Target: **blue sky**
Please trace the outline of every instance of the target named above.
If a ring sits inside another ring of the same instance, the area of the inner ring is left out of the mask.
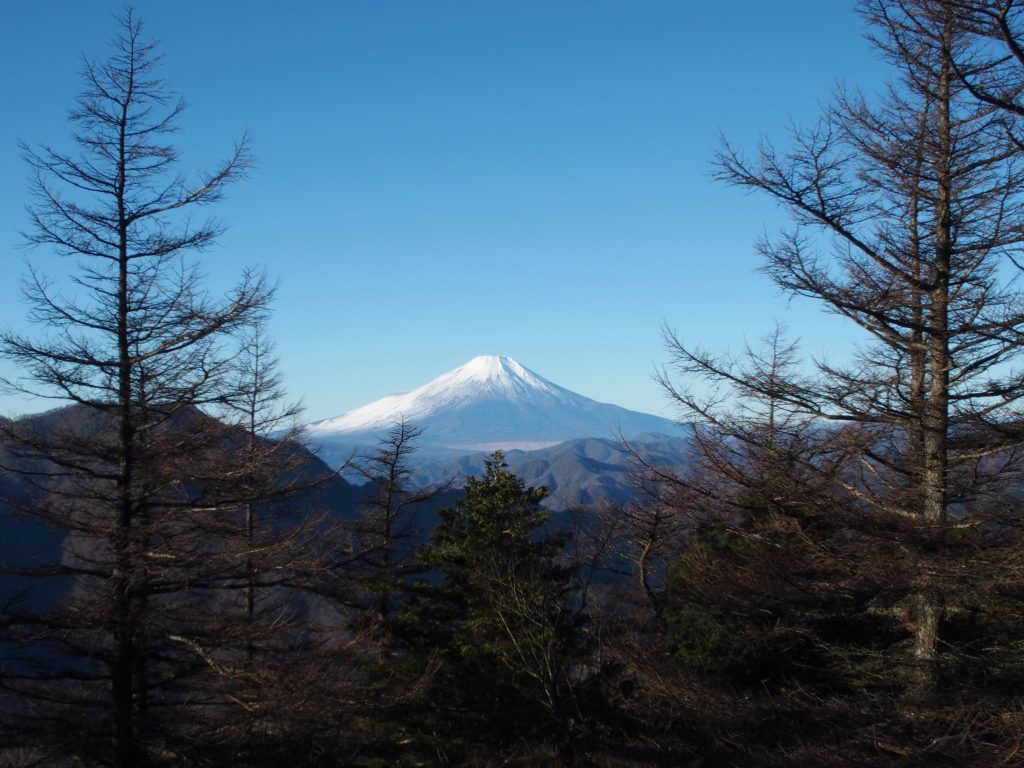
[[[721,134],[748,148],[763,134],[784,144],[788,124],[813,122],[840,79],[877,93],[888,73],[874,56],[851,4],[837,0],[741,0],[725,3],[649,0],[339,0],[332,2],[141,0],[133,5],[165,56],[163,76],[189,103],[178,142],[189,169],[212,165],[247,130],[259,165],[215,212],[230,228],[206,261],[211,287],[225,288],[246,265],[261,267],[280,282],[272,326],[290,393],[304,400],[309,420],[333,416],[391,392],[412,388],[480,354],[506,354],[557,383],[600,401],[671,416],[651,373],[668,358],[660,341],[662,323],[714,349],[735,349],[783,320],[811,354],[847,348],[850,330],[808,301],[787,302],[760,273],[753,241],[785,224],[785,215],[769,202],[712,181],[710,161]],[[123,3],[104,0],[36,0],[6,5],[0,32],[0,87],[5,104],[0,124],[0,326],[22,328],[26,311],[17,284],[27,254],[20,246],[28,177],[16,141],[68,146],[66,111],[79,89],[79,58],[103,58]],[[27,412],[48,404],[0,397],[0,414]]]

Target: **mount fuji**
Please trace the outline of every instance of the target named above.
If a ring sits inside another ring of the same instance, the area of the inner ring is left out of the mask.
[[[578,438],[634,437],[642,433],[679,434],[679,425],[668,419],[598,402],[554,384],[507,356],[480,356],[410,392],[391,395],[344,414],[308,425],[307,434],[311,443],[329,451],[339,447],[373,444],[400,419],[424,431],[418,443],[423,449],[450,454],[499,450],[535,450]]]

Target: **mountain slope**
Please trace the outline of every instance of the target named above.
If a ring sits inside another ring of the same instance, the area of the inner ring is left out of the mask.
[[[585,438],[567,441],[550,447],[531,451],[511,450],[505,457],[510,469],[528,486],[544,486],[551,492],[544,505],[556,510],[603,503],[622,503],[637,496],[633,478],[638,469],[634,459],[620,442],[606,438]],[[468,475],[480,476],[483,472],[487,453],[472,453],[457,458],[430,460],[417,464],[412,475],[412,484],[426,486],[454,479],[455,487],[460,487]],[[630,449],[649,465],[677,470],[689,462],[690,440],[684,435],[674,437],[646,434],[630,440]]]
[[[24,445],[8,442],[0,430],[0,558],[0,607],[17,595],[34,605],[47,604],[72,586],[71,576],[44,579],[14,576],[7,570],[68,563],[71,550],[67,527],[31,514],[32,500],[68,483],[67,473],[39,456],[24,457]],[[332,520],[357,517],[359,504],[365,496],[365,489],[350,484],[336,474],[317,457],[298,444],[290,444],[288,470],[281,469],[280,487],[296,489],[266,503],[281,515],[325,514]],[[13,427],[22,435],[45,442],[47,437],[58,434],[73,435],[90,443],[102,443],[110,438],[113,422],[108,414],[74,405],[18,418],[15,422],[0,418],[0,424]],[[191,422],[208,421],[214,433],[226,428],[210,416],[191,406],[182,410],[166,423],[170,432],[184,431]],[[225,451],[235,450],[243,441],[222,439],[216,444]],[[75,547],[90,547],[79,540]]]
[[[627,437],[642,433],[678,434],[678,426],[670,420],[595,401],[552,383],[508,357],[480,356],[410,392],[386,397],[345,414],[309,425],[309,441],[324,447],[370,443],[401,419],[425,430],[420,444],[425,448],[465,451],[490,451],[498,449],[537,449],[572,439],[588,437],[610,437],[621,434]]]

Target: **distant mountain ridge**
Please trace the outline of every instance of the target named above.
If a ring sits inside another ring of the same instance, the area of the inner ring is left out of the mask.
[[[607,438],[585,438],[570,440],[550,447],[529,451],[513,450],[504,455],[509,468],[528,486],[545,486],[550,494],[544,505],[554,509],[568,509],[606,503],[619,504],[637,497],[635,476],[639,469],[637,457],[650,466],[665,468],[680,468],[689,461],[690,442],[686,436],[672,437],[661,434],[641,434],[629,441],[629,449],[619,441]],[[461,486],[466,476],[482,476],[488,454],[480,452],[448,459],[427,460],[416,464],[411,479],[414,486],[428,486],[454,479],[456,488]]]
[[[495,450],[536,450],[574,439],[628,437],[644,433],[680,434],[678,426],[672,420],[595,401],[553,383],[506,356],[479,356],[410,392],[390,395],[362,407],[307,426],[308,439],[326,457],[336,457],[345,446],[371,445],[400,419],[425,430],[418,444],[435,455],[440,451],[451,456],[473,452],[489,452]]]

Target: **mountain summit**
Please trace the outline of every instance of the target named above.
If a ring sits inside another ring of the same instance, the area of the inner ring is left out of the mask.
[[[480,451],[503,449],[534,449],[577,438],[614,436],[620,433],[628,437],[650,432],[676,434],[676,424],[667,419],[597,402],[552,383],[511,358],[503,356],[480,356],[410,392],[391,395],[347,413],[309,425],[308,434],[313,443],[370,443],[401,419],[425,430],[420,443],[425,447]]]

